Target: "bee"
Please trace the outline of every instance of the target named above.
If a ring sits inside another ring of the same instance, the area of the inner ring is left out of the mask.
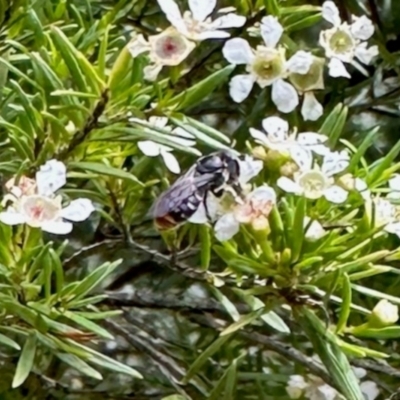
[[[171,229],[178,226],[188,220],[198,210],[201,205],[205,206],[207,217],[209,218],[206,202],[208,193],[211,193],[220,198],[228,187],[232,189],[237,195],[241,195],[241,187],[239,183],[240,169],[239,157],[229,151],[219,151],[209,155],[199,158],[195,164],[169,188],[161,194],[152,207],[151,210],[156,225],[159,230],[164,230]]]

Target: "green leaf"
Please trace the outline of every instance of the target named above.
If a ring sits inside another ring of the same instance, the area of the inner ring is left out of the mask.
[[[210,262],[211,256],[211,241],[210,228],[205,224],[199,226],[199,235],[201,250],[200,258],[201,260],[201,268],[204,270],[208,270]]]
[[[292,256],[292,262],[297,262],[301,254],[303,244],[304,236],[304,220],[306,213],[306,207],[307,201],[305,197],[300,197],[297,203],[294,217],[293,230]]]
[[[325,324],[310,310],[305,307],[296,310],[296,318],[299,324],[301,324],[312,343],[314,350],[319,356],[336,385],[339,390],[347,400],[363,400],[364,398],[357,379],[346,357],[334,338],[336,338],[331,332],[326,330]]]
[[[187,384],[191,380],[207,361],[209,361],[212,356],[231,338],[233,334],[222,336],[214,341],[208,348],[201,352],[199,356],[192,364],[188,370],[185,376],[182,380],[182,384]]]
[[[381,328],[377,329],[369,328],[351,331],[351,334],[358,337],[380,340],[396,339],[400,338],[400,326],[388,326],[390,327]]]
[[[86,361],[100,366],[115,372],[119,372],[134,377],[132,378],[142,379],[143,377],[139,372],[132,368],[108,357],[90,348],[80,344],[70,339],[66,339],[66,342],[75,348],[83,350],[86,354]]]
[[[95,333],[100,336],[107,339],[113,340],[114,338],[109,332],[95,323],[87,319],[82,316],[77,314],[70,311],[65,311],[62,315],[73,321],[77,324],[85,328],[90,331]]]
[[[12,384],[12,388],[16,388],[23,384],[27,378],[33,366],[36,350],[36,343],[37,339],[35,333],[31,333],[28,337],[23,347],[17,366],[13,380]]]
[[[351,309],[352,291],[349,276],[344,272],[342,279],[342,301],[343,299],[336,329],[336,333],[340,334],[346,328],[348,318],[350,314]]]
[[[220,333],[221,337],[235,332],[239,330],[245,326],[251,323],[257,319],[264,313],[265,313],[265,309],[264,308],[260,309],[259,309],[241,317],[240,319],[229,326]]]
[[[17,343],[13,340],[3,334],[0,333],[0,343],[4,344],[5,345],[13,348],[17,350],[20,350],[21,348],[18,343]]]
[[[56,356],[64,362],[69,365],[83,374],[87,376],[98,380],[102,380],[103,378],[101,374],[96,370],[90,366],[85,362],[81,359],[75,355],[71,354],[63,353],[56,352]]]
[[[381,299],[385,299],[391,302],[392,303],[400,305],[400,298],[372,289],[360,285],[354,284],[352,284],[351,287],[358,292],[371,297]]]
[[[345,124],[348,112],[348,108],[341,103],[339,103],[332,111],[325,120],[319,131],[320,133],[329,136],[329,146],[334,147],[339,139]]]
[[[370,185],[374,183],[380,179],[382,175],[391,165],[398,155],[400,151],[400,140],[391,149],[384,158],[380,159],[378,163],[375,163],[375,165],[371,172],[367,176],[366,182]]]
[[[212,74],[205,79],[199,82],[192,86],[187,90],[179,94],[168,101],[167,105],[170,106],[176,105],[176,110],[185,110],[197,104],[202,100],[208,96],[229,77],[232,72],[235,68],[235,65],[230,65]]]
[[[187,398],[181,395],[170,395],[172,396],[168,396],[161,399],[162,400],[187,400]]]
[[[203,123],[191,118],[186,116],[185,121],[191,126],[199,131],[200,131],[212,138],[218,141],[223,142],[224,142],[229,145],[231,142],[230,138],[219,131]]]
[[[68,165],[72,169],[77,169],[82,170],[88,172],[93,172],[98,174],[102,177],[104,175],[114,177],[120,179],[127,180],[143,186],[143,183],[138,180],[135,176],[121,169],[106,165],[101,163],[89,162],[73,162]]]

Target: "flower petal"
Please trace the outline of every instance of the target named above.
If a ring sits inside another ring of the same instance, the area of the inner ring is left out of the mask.
[[[254,81],[251,75],[237,75],[231,79],[229,85],[229,90],[231,98],[237,103],[240,103],[246,99],[249,95],[253,87]]]
[[[163,12],[170,23],[177,28],[179,32],[185,33],[187,32],[187,28],[179,8],[178,4],[173,0],[157,0],[160,8]]]
[[[261,35],[267,47],[275,47],[279,41],[281,37],[283,32],[283,26],[279,23],[277,18],[270,15],[269,16],[263,17],[261,21],[260,29],[261,31]]]
[[[351,24],[350,29],[351,32],[354,37],[360,40],[367,40],[373,35],[374,31],[374,26],[370,19],[364,15],[360,17],[357,17],[353,16],[354,22]]]
[[[340,25],[341,21],[338,9],[333,1],[325,1],[322,6],[322,14],[323,18],[335,26],[336,26]]]
[[[257,142],[266,146],[269,142],[267,137],[264,133],[259,130],[253,128],[249,128],[250,135],[251,135],[256,141]]]
[[[271,96],[274,103],[277,106],[278,110],[284,113],[289,113],[295,109],[299,103],[298,95],[294,87],[290,84],[280,79],[273,83]]]
[[[150,47],[148,42],[145,39],[143,35],[139,34],[131,39],[132,40],[128,43],[127,48],[131,55],[135,58],[141,54],[145,52],[150,51]]]
[[[54,221],[50,222],[46,222],[42,224],[41,229],[44,231],[54,234],[59,234],[64,235],[69,233],[72,231],[73,227],[72,223],[68,222],[60,221]]]
[[[234,38],[226,41],[222,50],[223,55],[228,62],[232,64],[238,65],[243,64],[249,64],[252,60],[254,58],[253,51],[250,46],[248,42],[244,39],[240,38]]]
[[[162,64],[149,64],[143,69],[144,79],[152,82],[155,81],[163,66]]]
[[[300,50],[295,53],[287,62],[286,66],[289,72],[294,73],[303,74],[303,75],[308,73],[313,62],[313,57],[311,53]]]
[[[288,193],[292,193],[299,194],[302,192],[301,188],[297,183],[286,177],[280,177],[277,181],[277,186],[283,190]]]
[[[325,143],[328,139],[329,138],[325,135],[313,132],[302,132],[297,135],[296,139],[297,143],[298,143],[303,146],[308,146],[319,145]]]
[[[365,381],[360,383],[360,388],[362,393],[366,396],[366,400],[374,400],[379,396],[380,392],[376,383],[372,381]]]
[[[274,189],[269,186],[265,184],[263,185],[258,187],[251,192],[247,197],[248,200],[252,200],[258,202],[269,202],[272,204],[276,204],[276,201],[277,197],[275,192]]]
[[[337,58],[331,58],[331,59],[328,65],[329,71],[329,75],[336,78],[337,77],[344,77],[349,78],[351,77],[347,70],[346,69],[342,61],[341,61]]]
[[[184,138],[195,140],[195,136],[190,133],[183,128],[179,127],[177,127],[173,129],[171,133],[172,133],[175,135],[180,136]]]
[[[393,191],[400,191],[400,174],[395,174],[388,180],[389,188]]]
[[[26,218],[24,215],[17,212],[12,208],[11,207],[6,210],[7,211],[0,212],[0,222],[1,222],[7,225],[16,225],[26,223]]]
[[[350,157],[347,152],[343,150],[343,151],[330,152],[325,155],[321,169],[324,174],[331,176],[343,171],[347,168],[350,162]]]
[[[379,54],[378,47],[375,45],[368,48],[367,49],[367,44],[368,43],[364,42],[358,45],[355,50],[355,56],[364,64],[369,65],[373,59],[374,58]]]
[[[268,117],[262,120],[262,125],[264,129],[268,134],[268,138],[276,142],[283,142],[287,140],[289,131],[289,125],[287,121],[279,117],[274,116]]]
[[[333,203],[338,204],[345,202],[348,196],[348,192],[342,188],[336,185],[333,185],[324,191],[324,195],[327,200]]]
[[[66,166],[60,161],[53,159],[46,162],[45,164],[41,166],[39,170],[36,174],[36,182],[38,190],[38,194],[42,195],[47,196],[52,194],[60,188],[65,185],[66,181]]]
[[[91,200],[84,198],[78,198],[80,199],[73,200],[67,207],[63,208],[60,212],[61,217],[71,221],[78,222],[86,220],[95,209]]]
[[[205,206],[203,202],[201,202],[198,208],[193,215],[189,218],[188,217],[188,221],[194,224],[206,224],[208,221],[206,210]]]
[[[263,167],[263,162],[260,160],[255,160],[250,156],[246,155],[245,159],[243,161],[239,159],[239,169],[240,171],[239,182],[242,186],[248,182],[253,178],[259,174]]]
[[[229,36],[231,35],[227,32],[218,30],[213,29],[215,30],[206,30],[198,33],[197,36],[197,40],[201,41],[211,39],[223,39],[231,37]]]
[[[144,155],[151,157],[154,157],[160,155],[161,151],[161,149],[158,143],[149,140],[147,141],[140,141],[136,143],[138,147]]]
[[[224,15],[214,20],[209,26],[210,29],[215,29],[236,28],[241,27],[245,24],[246,20],[246,17],[233,13],[229,13],[229,14]]]
[[[311,121],[315,121],[319,119],[322,115],[323,113],[323,106],[318,101],[315,96],[313,92],[307,92],[304,94],[303,105],[302,103],[301,113],[305,121],[309,120]]]
[[[304,147],[298,145],[294,145],[289,148],[289,152],[291,157],[295,163],[299,166],[300,170],[305,171],[309,170],[312,168],[313,160],[312,154],[310,150]]]
[[[216,238],[220,241],[226,241],[230,239],[239,232],[240,225],[232,213],[229,213],[224,215],[219,219],[215,225],[214,229]]]
[[[215,9],[217,1],[215,0],[189,0],[189,7],[192,13],[194,19],[198,21],[204,21],[212,12]],[[161,0],[159,1],[163,1],[165,0]]]
[[[391,222],[386,225],[384,229],[386,232],[391,233],[397,235],[400,239],[400,222]]]
[[[157,128],[162,129],[167,127],[168,122],[168,118],[163,116],[150,116],[148,120],[149,124]]]
[[[161,150],[161,155],[167,168],[172,172],[176,174],[179,174],[181,171],[179,164],[177,160],[174,155],[170,152],[165,150]]]
[[[323,237],[326,233],[326,232],[322,226],[317,220],[313,220],[305,233],[305,237],[310,241],[314,241],[318,240]],[[304,220],[304,228],[306,228],[310,222],[310,218],[306,217]]]

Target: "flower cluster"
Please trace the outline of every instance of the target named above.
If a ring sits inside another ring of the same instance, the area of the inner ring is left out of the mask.
[[[67,234],[71,232],[73,227],[71,222],[67,221],[79,222],[87,219],[94,210],[93,204],[89,199],[83,198],[72,200],[68,206],[62,207],[62,197],[54,195],[58,189],[65,185],[66,181],[66,167],[62,162],[55,160],[51,160],[42,165],[36,175],[35,180],[23,176],[18,179],[14,178],[7,182],[6,187],[10,193],[3,198],[3,207],[9,200],[12,204],[8,206],[5,211],[0,212],[0,221],[5,224],[10,225],[26,224],[32,227],[41,229],[44,231],[55,234]]]
[[[320,378],[310,374],[305,377],[301,375],[291,375],[286,388],[287,393],[291,399],[299,399],[304,397],[310,400],[342,400],[343,398],[336,390],[327,384]],[[360,388],[362,392],[367,400],[375,400],[379,395],[379,390],[375,382],[366,380],[360,383]],[[353,368],[353,372],[359,380],[363,379],[366,375],[366,371],[362,368]],[[313,361],[319,362],[319,358]]]
[[[374,27],[371,21],[365,16],[360,17],[352,16],[354,22],[350,25],[341,21],[338,10],[333,1],[325,1],[322,7],[322,15],[324,19],[332,24],[332,28],[321,32],[320,37],[320,45],[324,48],[326,56],[329,60],[329,74],[333,77],[345,77],[350,78],[350,75],[343,63],[350,63],[359,69],[359,65],[355,60],[356,57],[362,64],[370,64],[373,58],[378,54],[378,50],[377,46],[367,47],[367,40],[374,34]]]
[[[216,0],[206,0],[202,1],[194,0],[189,0],[189,5],[190,11],[187,11],[182,14],[174,0],[158,0],[159,6],[172,26],[158,34],[149,36],[147,41],[142,34],[133,37],[128,46],[128,50],[134,58],[143,53],[148,53],[150,62],[144,69],[144,76],[146,80],[154,81],[164,66],[176,66],[182,63],[195,48],[197,42],[209,39],[218,39],[230,37],[230,34],[222,29],[239,27],[243,26],[246,20],[245,16],[240,16],[234,13],[231,9],[219,10],[220,16],[214,20],[209,17],[216,7]]]

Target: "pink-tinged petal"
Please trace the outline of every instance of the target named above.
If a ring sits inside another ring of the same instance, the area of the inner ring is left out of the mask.
[[[229,90],[231,98],[237,103],[240,103],[246,99],[249,95],[253,87],[254,83],[253,78],[249,75],[237,75],[232,78],[229,84]]]
[[[210,28],[213,29],[218,29],[237,28],[241,27],[245,24],[246,20],[246,17],[238,15],[233,13],[229,13],[229,14],[224,15],[216,19],[210,24]]]
[[[245,39],[239,38],[234,38],[225,42],[222,52],[224,57],[229,63],[237,65],[246,64],[250,64],[254,57],[253,51],[249,44]]]
[[[279,81],[274,82],[272,86],[272,92],[271,94],[272,100],[277,107],[280,112],[286,113],[290,113],[296,108],[299,103],[299,98],[297,92],[294,87],[290,84],[282,80],[277,80]]]
[[[0,212],[0,222],[1,222],[7,225],[15,225],[22,224],[26,223],[26,218],[24,215],[17,212],[12,208],[8,208],[6,211]]]
[[[194,19],[198,21],[204,21],[212,12],[215,9],[217,1],[215,0],[189,0],[189,7],[192,13]],[[164,0],[160,0],[158,1],[162,1]]]
[[[270,202],[273,206],[276,202],[277,197],[275,192],[274,189],[267,185],[262,185],[253,190],[247,197],[248,200],[251,200],[257,202]]]
[[[49,233],[56,234],[64,235],[69,233],[72,231],[73,227],[72,223],[68,222],[58,221],[53,221],[51,222],[46,222],[42,224],[41,229]]]
[[[341,21],[338,9],[333,1],[325,1],[322,6],[322,14],[323,18],[335,26],[341,25]]]
[[[36,182],[39,194],[42,195],[47,196],[52,194],[60,188],[65,185],[66,181],[66,166],[60,161],[54,159],[48,161],[43,165],[41,166],[39,170],[36,174]]]
[[[302,103],[301,113],[305,121],[309,120],[311,121],[315,121],[319,119],[322,115],[323,113],[323,106],[318,101],[313,93],[314,92],[307,92],[304,94],[303,105]]]
[[[277,181],[277,186],[283,190],[288,193],[291,193],[300,194],[302,191],[301,187],[296,183],[290,179],[286,177],[280,177]]]
[[[344,65],[342,61],[341,61],[337,58],[332,58],[329,63],[328,65],[329,71],[329,75],[335,78],[340,77],[342,77],[351,78],[350,74],[349,74]]]
[[[339,186],[334,185],[329,188],[325,190],[324,195],[327,200],[333,203],[338,204],[344,203],[347,199],[348,195],[348,192]]]
[[[161,155],[167,168],[172,172],[176,174],[179,174],[181,171],[178,161],[172,153],[168,151],[161,151]]]
[[[216,238],[220,241],[226,241],[230,239],[239,232],[240,226],[238,222],[232,213],[224,215],[219,219],[215,225],[214,229]]]
[[[282,142],[287,140],[289,131],[289,125],[287,121],[275,116],[271,116],[266,118],[262,120],[262,124],[263,128],[268,134],[268,138],[275,142]]]
[[[61,217],[71,221],[78,222],[86,220],[95,209],[91,200],[82,198],[71,201],[71,202],[67,207],[63,208],[60,212]]]
[[[313,57],[311,53],[300,50],[295,53],[287,62],[286,66],[287,66],[288,71],[292,73],[303,74],[303,75],[308,73],[313,62]]]
[[[283,32],[283,26],[279,23],[277,18],[270,15],[262,18],[260,27],[261,35],[267,47],[275,48],[281,37]]]

